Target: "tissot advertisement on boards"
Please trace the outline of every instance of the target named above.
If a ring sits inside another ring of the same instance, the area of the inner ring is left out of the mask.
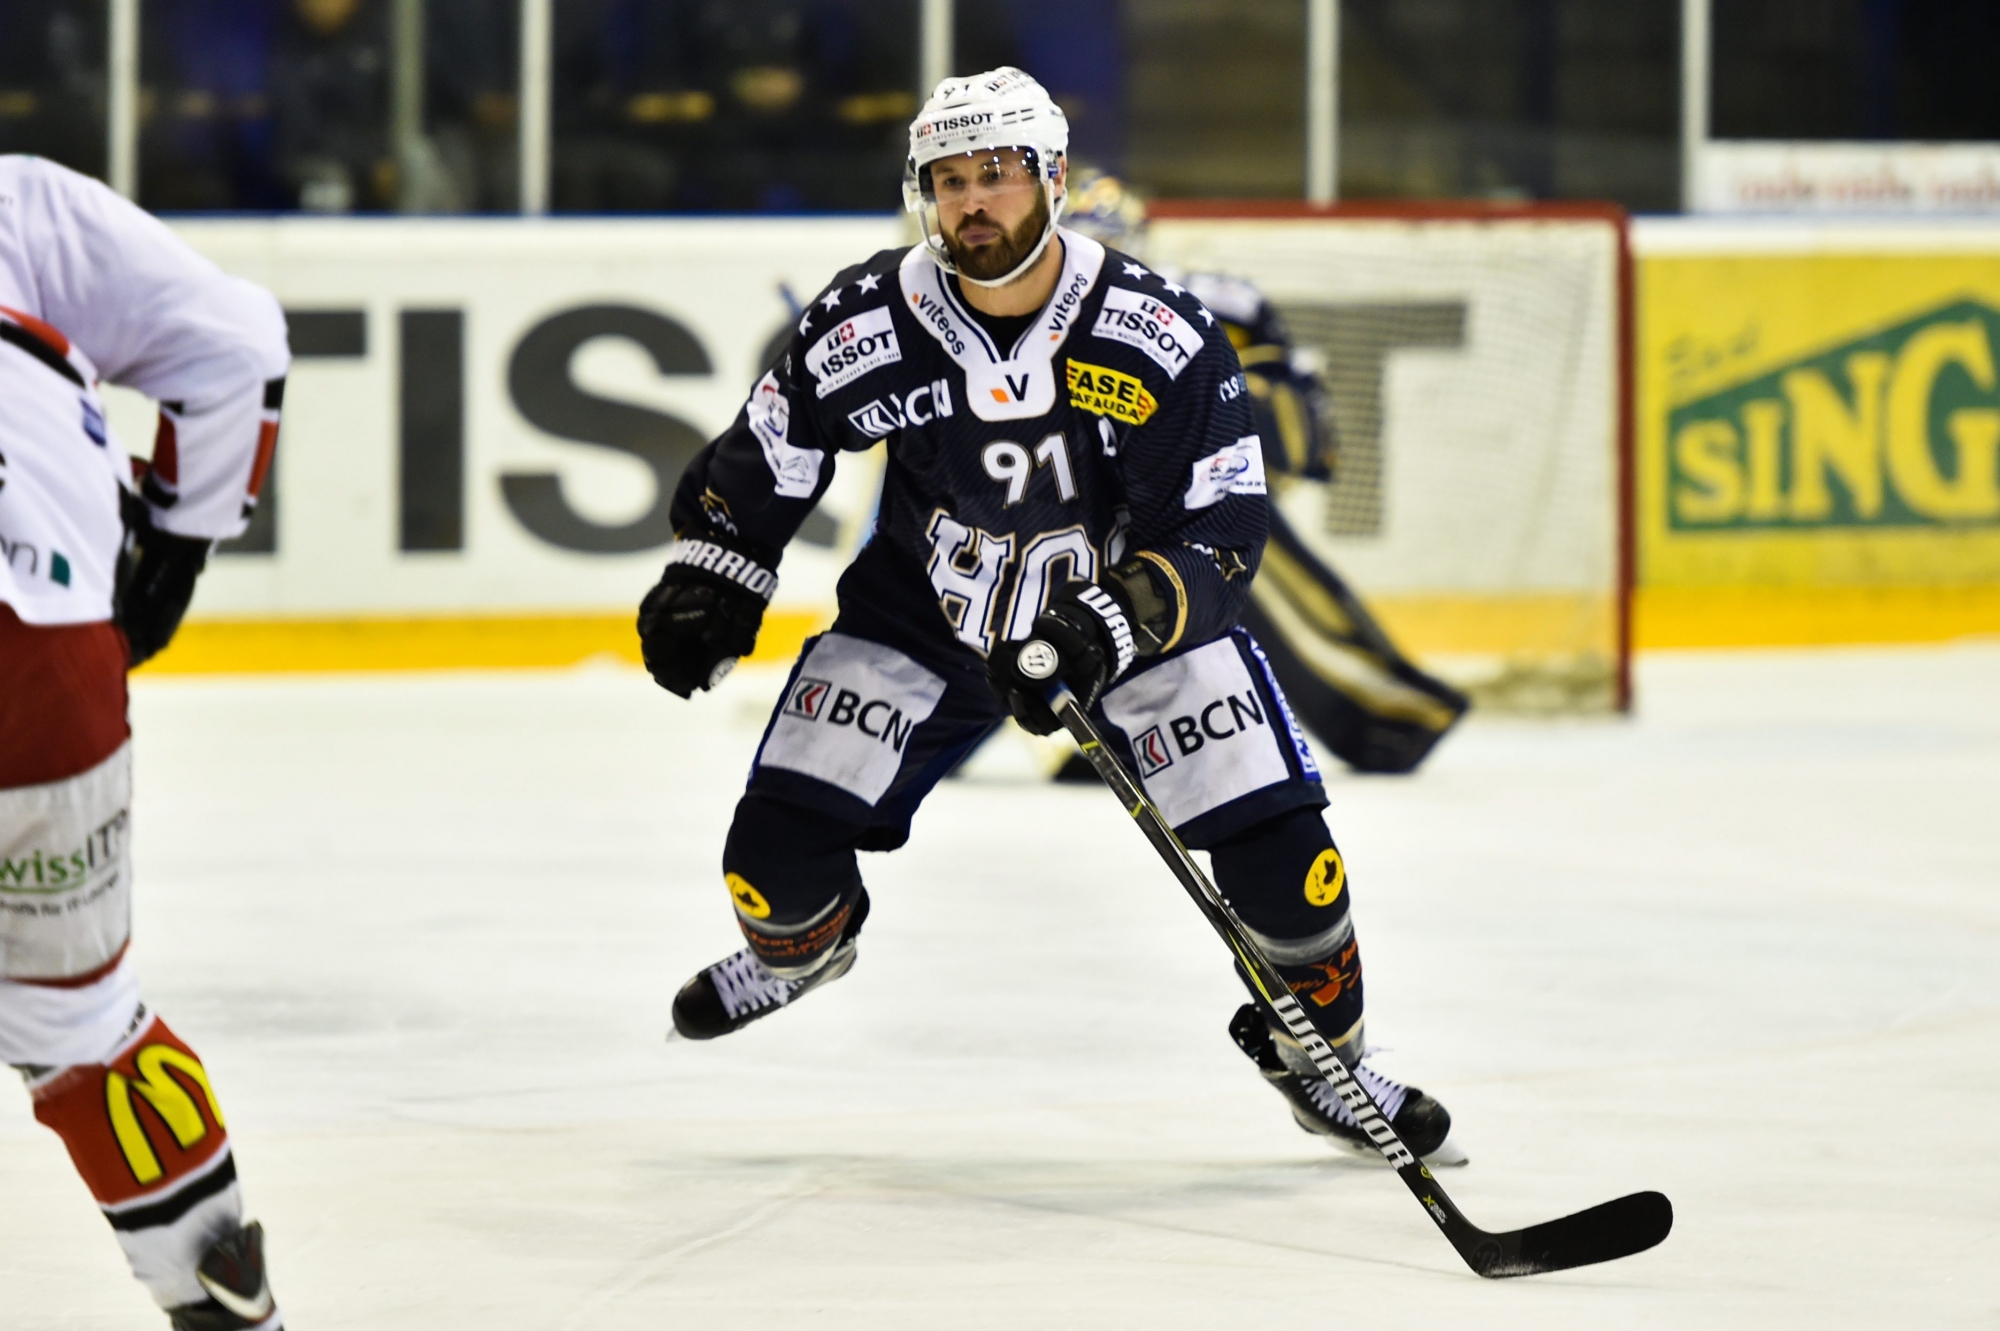
[[[181,222],[178,231],[226,269],[271,288],[288,311],[294,355],[275,480],[251,532],[211,562],[194,609],[195,620],[629,611],[656,577],[672,533],[667,517],[670,487],[688,458],[735,416],[797,312],[839,269],[900,240],[895,219],[733,220],[521,224],[517,222]],[[850,468],[783,563],[779,605],[827,605],[841,560],[832,551],[865,516],[875,478],[867,465]],[[116,396],[113,420],[128,448],[141,453],[153,433],[149,406],[128,394]]]

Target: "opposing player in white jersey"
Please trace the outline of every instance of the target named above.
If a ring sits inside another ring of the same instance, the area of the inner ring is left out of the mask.
[[[1241,364],[1214,316],[1181,285],[1058,223],[1066,196],[1068,131],[1062,112],[1032,77],[1010,68],[941,83],[912,125],[905,202],[924,222],[925,244],[883,252],[841,273],[806,309],[789,349],[759,382],[735,423],[688,466],[672,508],[680,539],[638,619],[648,667],[665,688],[687,697],[753,646],[783,549],[829,484],[839,455],[887,439],[887,473],[874,535],[840,580],[835,624],[808,644],[766,732],[722,853],[724,875],[748,948],[696,974],[674,1000],[674,1025],[687,1038],[724,1036],[848,972],[869,907],[856,852],[897,849],[928,791],[1009,713],[1036,734],[1058,728],[1044,696],[1049,673],[1025,674],[1021,650],[1030,639],[1095,718],[1187,844],[1210,851],[1216,883],[1293,988],[1330,1047],[1363,1078],[1405,1142],[1424,1155],[1443,1144],[1450,1117],[1435,1099],[1364,1065],[1361,970],[1344,865],[1324,823],[1321,778],[1260,647],[1238,622],[1269,528],[1263,460]],[[1292,1037],[1245,1004],[1230,1032],[1308,1129],[1366,1147],[1366,1139]]]
[[[212,542],[242,532],[272,458],[289,356],[283,314],[267,291],[225,275],[149,216],[98,183],[40,159],[0,155],[0,1059],[24,1075],[37,1118],[60,1136],[139,1278],[179,1331],[269,1331],[281,1324],[265,1278],[260,1226],[245,1223],[233,1155],[213,1085],[198,1055],[143,1002],[129,951],[133,879],[128,843],[132,768],[125,671],[165,647],[180,622]],[[160,406],[153,458],[140,484],[108,429],[98,391],[99,379],[143,391]]]

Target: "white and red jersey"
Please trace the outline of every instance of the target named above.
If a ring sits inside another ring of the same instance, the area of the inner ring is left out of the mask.
[[[114,572],[122,536],[119,493],[131,466],[110,436],[96,388],[97,367],[57,330],[27,314],[0,305],[0,597],[25,624],[38,625],[81,624],[107,619],[111,615]]]
[[[96,181],[39,158],[0,154],[0,323],[24,335],[0,345],[7,409],[0,412],[0,448],[8,472],[32,471],[47,483],[0,488],[0,536],[19,542],[18,531],[92,544],[62,551],[74,581],[86,568],[114,558],[119,538],[116,494],[95,492],[83,509],[29,513],[28,506],[85,503],[51,473],[71,457],[93,477],[104,475],[104,458],[75,451],[85,402],[97,410],[95,378],[145,393],[161,406],[154,458],[143,488],[156,526],[178,535],[219,540],[242,533],[270,463],[290,357],[282,311],[269,291],[225,273],[173,235],[162,223]],[[0,575],[0,594],[30,623],[67,623],[109,617],[109,591],[85,614],[74,597],[23,593],[17,556],[12,579]],[[39,381],[35,412],[14,410],[16,388]],[[55,366],[90,375],[80,395]],[[51,383],[24,378],[32,370],[62,387],[68,399],[59,405]],[[38,360],[30,343],[57,351]],[[43,437],[65,418],[58,437]]]

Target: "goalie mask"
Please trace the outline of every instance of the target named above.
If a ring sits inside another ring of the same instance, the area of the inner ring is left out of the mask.
[[[1066,229],[1142,259],[1145,255],[1148,222],[1144,200],[1119,178],[1088,167],[1076,167],[1069,172],[1064,213]]]
[[[1012,66],[967,78],[943,80],[910,126],[910,153],[904,173],[905,209],[919,217],[927,252],[942,269],[978,286],[1000,287],[1016,279],[1040,258],[1054,235],[1066,196],[1058,188],[1069,140],[1066,116],[1036,80]],[[981,278],[964,274],[950,252],[940,225],[933,167],[948,158],[963,158],[965,171],[995,180],[1026,176],[1043,192],[1047,218],[1041,234],[1022,260],[1001,277]]]

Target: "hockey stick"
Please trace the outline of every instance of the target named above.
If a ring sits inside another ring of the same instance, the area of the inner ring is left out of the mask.
[[[1488,1279],[1528,1275],[1605,1262],[1640,1252],[1659,1244],[1672,1228],[1670,1199],[1656,1190],[1634,1193],[1546,1223],[1504,1233],[1485,1232],[1465,1217],[1419,1158],[1403,1142],[1367,1092],[1340,1061],[1308,1018],[1276,969],[1227,906],[1196,861],[1124,765],[1106,745],[1068,687],[1058,684],[1049,693],[1049,703],[1092,767],[1110,787],[1215,930],[1234,951],[1269,1013],[1297,1040],[1369,1138],[1474,1272]]]

